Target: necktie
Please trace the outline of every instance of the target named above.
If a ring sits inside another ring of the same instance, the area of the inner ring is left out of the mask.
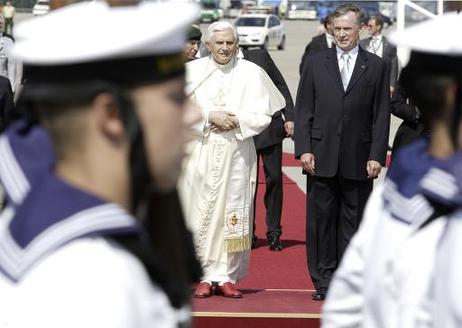
[[[351,58],[350,54],[346,53],[342,53],[341,58],[343,62],[343,65],[341,71],[340,70],[342,82],[345,91],[347,88],[348,84],[351,77]]]

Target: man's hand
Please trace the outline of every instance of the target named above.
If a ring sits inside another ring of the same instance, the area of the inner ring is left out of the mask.
[[[211,111],[209,114],[209,120],[212,124],[211,131],[214,132],[221,132],[235,129],[235,128],[239,127],[239,123],[238,119],[234,113],[226,111]]]
[[[292,121],[287,121],[284,123],[284,127],[286,132],[286,136],[290,138],[291,137],[293,136],[294,132],[294,122]]]
[[[313,175],[315,174],[315,159],[314,154],[310,153],[304,153],[306,154],[302,154],[300,158],[301,165],[302,167],[308,174]]]
[[[367,168],[368,178],[371,179],[377,178],[381,171],[382,167],[382,165],[378,162],[373,160],[369,160],[367,163]]]

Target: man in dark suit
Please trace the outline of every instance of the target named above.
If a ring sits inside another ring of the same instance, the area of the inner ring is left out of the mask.
[[[392,148],[393,157],[398,149],[405,145],[409,144],[420,138],[424,137],[428,138],[430,136],[430,132],[426,127],[422,120],[420,112],[416,107],[413,102],[408,96],[404,88],[397,84],[390,102],[391,113],[403,120],[396,132]]]
[[[306,61],[306,57],[309,55],[325,49],[331,48],[335,46],[335,42],[333,34],[333,14],[331,13],[326,16],[323,23],[325,31],[323,34],[313,37],[310,43],[306,47],[299,66],[299,72],[301,76],[303,66]]]
[[[12,90],[10,82],[7,77],[0,76],[0,132],[4,130],[8,124],[13,118],[15,111],[14,99]]]
[[[390,44],[385,36],[382,35],[383,21],[380,16],[371,16],[368,21],[367,27],[371,35],[371,37],[364,39],[360,41],[360,45],[366,50],[370,52],[375,54],[383,59],[388,66],[390,73],[390,92],[393,93],[398,77],[398,66],[397,51],[396,47]]]
[[[295,114],[295,153],[308,177],[307,184],[307,251],[309,272],[317,291],[313,295],[314,300],[324,300],[332,275],[338,266],[345,249],[358,227],[365,204],[372,189],[373,181],[379,174],[385,162],[389,130],[389,74],[386,66],[380,58],[358,47],[359,35],[363,14],[358,6],[349,3],[338,7],[334,13],[334,34],[337,46],[308,56],[303,70],[298,90]]]
[[[286,107],[274,114],[270,126],[254,138],[255,146],[257,150],[258,158],[262,157],[266,183],[266,188],[264,200],[266,209],[267,238],[270,250],[279,251],[284,248],[280,240],[281,231],[281,221],[283,194],[282,175],[282,142],[285,137],[292,137],[294,129],[293,114],[294,104],[285,80],[269,54],[266,50],[242,50],[245,59],[254,63],[263,68],[286,100]],[[254,223],[254,231],[253,246],[255,243],[256,239]]]

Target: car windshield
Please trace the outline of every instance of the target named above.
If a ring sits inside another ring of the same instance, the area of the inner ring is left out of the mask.
[[[306,10],[311,8],[312,6],[309,1],[290,1],[289,4],[289,8],[292,10]]]
[[[218,7],[216,3],[202,3],[202,7],[205,9],[217,9]]]
[[[240,17],[236,22],[236,26],[246,26],[257,27],[261,27],[265,26],[266,20],[266,18],[262,17]]]

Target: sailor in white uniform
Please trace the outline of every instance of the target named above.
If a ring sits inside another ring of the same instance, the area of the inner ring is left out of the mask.
[[[400,81],[421,112],[425,122],[432,132],[429,141],[421,140],[402,149],[396,154],[384,183],[375,189],[368,202],[360,229],[353,239],[332,282],[323,311],[322,327],[432,327],[435,319],[431,296],[433,276],[437,258],[439,244],[446,230],[449,218],[453,216],[458,206],[462,205],[458,184],[462,178],[448,172],[449,162],[453,161],[454,152],[459,148],[458,135],[460,112],[460,89],[462,45],[457,37],[457,30],[462,27],[462,17],[455,14],[449,14],[443,17],[417,25],[391,36],[395,44],[406,46],[412,49],[410,61],[402,73]],[[450,38],[441,38],[441,33],[449,31]],[[433,327],[457,327],[440,324]],[[454,297],[449,301],[454,306]]]
[[[22,111],[28,114],[26,119],[12,124],[0,138],[0,182],[5,192],[4,207],[0,216],[0,327],[17,328],[74,328],[185,327],[190,324],[189,289],[177,290],[182,284],[169,274],[164,260],[171,254],[164,254],[145,225],[150,219],[146,214],[163,205],[150,203],[151,190],[170,192],[175,187],[186,143],[190,140],[190,128],[201,118],[187,104],[184,89],[184,67],[182,53],[185,31],[198,14],[197,6],[189,4],[147,3],[125,7],[111,7],[103,1],[71,5],[55,11],[42,18],[25,22],[16,29],[18,40],[13,53],[28,69],[28,79],[19,98]],[[80,18],[85,16],[86,24],[78,24]],[[180,274],[187,274],[188,262]]]

